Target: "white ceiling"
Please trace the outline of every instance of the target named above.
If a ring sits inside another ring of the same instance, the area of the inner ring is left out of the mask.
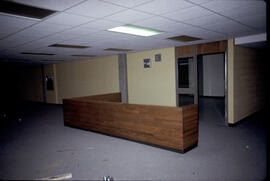
[[[62,60],[67,61],[88,59],[84,57],[76,57],[70,55],[74,54],[90,54],[98,56],[112,55],[122,53],[116,52],[103,51],[107,48],[122,48],[131,49],[135,52],[144,50],[203,43],[256,34],[266,33],[266,3],[262,0],[12,0],[16,2],[29,5],[58,11],[58,12],[42,20],[37,20],[5,15],[0,15],[0,59],[7,61],[23,61],[33,63],[45,63],[41,60],[48,60],[53,63]],[[147,27],[163,31],[163,34],[150,37],[143,37],[111,32],[106,30],[121,25],[130,24]],[[202,38],[202,40],[186,43],[166,39],[167,37],[186,35]],[[50,47],[47,46],[56,43],[63,44],[84,45],[92,47],[85,49],[73,49]],[[52,53],[57,55],[51,56],[45,56],[20,54],[22,52]]]

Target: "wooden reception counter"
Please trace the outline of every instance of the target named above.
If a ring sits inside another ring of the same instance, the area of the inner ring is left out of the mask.
[[[164,148],[181,152],[185,152],[196,146],[198,142],[198,110],[197,105],[192,105],[181,107],[157,106],[147,105],[125,104],[121,103],[121,93],[110,94],[82,97],[63,100],[64,120],[65,125],[88,130],[136,141],[153,145]]]

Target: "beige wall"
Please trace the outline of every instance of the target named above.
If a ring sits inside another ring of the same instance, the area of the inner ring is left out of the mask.
[[[247,48],[239,46],[235,46],[234,53],[234,58],[235,62],[234,67],[234,122],[242,119],[259,110],[263,107],[264,103],[264,95],[263,72],[263,56],[261,56],[260,51],[255,49]]]
[[[166,49],[153,50],[127,54],[128,93],[128,99],[130,104],[136,104],[157,105],[172,106],[176,106],[175,67],[175,48],[164,48]],[[152,68],[143,68],[143,60],[149,57],[152,61]],[[161,54],[162,60],[161,62],[155,62],[155,54]]]
[[[263,108],[265,95],[264,93],[263,70],[263,58],[262,53],[259,49],[255,49],[238,46],[229,47],[228,71],[228,94],[229,116],[228,122],[233,124],[239,121],[257,111]]]
[[[58,95],[57,82],[56,69],[56,65],[54,64],[47,64],[49,65],[44,65],[44,77],[49,76],[53,78],[54,82],[54,90],[46,90],[46,103],[51,103],[55,104],[58,103]]]
[[[57,83],[58,93],[58,103],[62,103],[62,98],[67,98],[85,96],[108,93],[119,92],[118,62],[118,56],[109,56],[105,57],[97,58],[86,61],[78,61],[70,62],[66,63],[56,64]]]

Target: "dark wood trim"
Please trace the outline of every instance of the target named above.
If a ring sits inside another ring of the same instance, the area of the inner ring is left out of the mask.
[[[197,47],[196,55],[206,54],[210,54],[225,53],[227,48],[227,41],[225,40],[222,41],[214,42],[200,44],[196,45],[192,45],[176,47],[176,49],[178,56],[193,56],[194,54],[194,46],[198,46]]]

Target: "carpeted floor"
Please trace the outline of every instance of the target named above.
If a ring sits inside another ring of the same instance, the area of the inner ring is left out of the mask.
[[[1,115],[0,142],[0,179],[27,179],[29,180],[57,175],[67,173],[72,173],[72,180],[102,180],[104,176],[110,176],[117,180],[245,180],[263,180],[266,175],[266,133],[263,114],[259,113],[253,115],[235,127],[227,127],[224,123],[224,101],[221,99],[204,98],[200,99],[199,114],[199,146],[184,154],[174,152],[126,140],[63,126],[62,106],[56,105],[51,105],[32,103],[25,103],[15,108],[16,114],[12,113],[5,116]]]

